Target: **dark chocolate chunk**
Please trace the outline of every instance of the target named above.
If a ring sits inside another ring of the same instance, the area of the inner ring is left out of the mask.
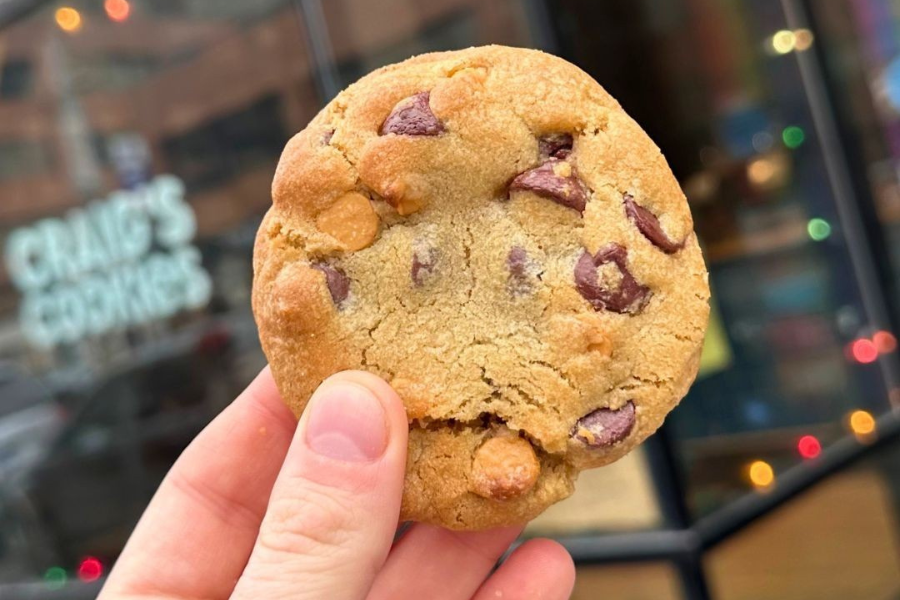
[[[583,213],[590,192],[578,177],[573,166],[566,162],[555,159],[551,159],[540,166],[522,173],[513,180],[510,186],[510,190],[520,190],[529,191],[577,211]]]
[[[571,153],[573,146],[573,139],[571,134],[552,134],[539,139],[539,149],[542,159],[554,158],[563,159],[567,158]]]
[[[323,133],[321,140],[322,146],[329,145],[329,144],[335,132],[335,129],[329,129]]]
[[[624,194],[623,198],[626,215],[630,218],[645,237],[664,252],[671,254],[683,248],[685,241],[677,242],[672,241],[662,229],[657,217],[653,213],[641,206],[635,203],[633,197],[629,194]]]
[[[419,249],[414,248],[411,270],[411,278],[416,286],[422,286],[427,278],[435,272],[439,254],[436,248],[432,247],[417,248]]]
[[[635,405],[630,401],[618,410],[612,410],[608,408],[600,408],[589,413],[577,421],[570,434],[573,437],[593,448],[609,447],[625,439],[632,431],[635,421]]]
[[[397,104],[381,126],[380,135],[392,134],[415,136],[435,136],[445,131],[444,126],[431,110],[429,103],[430,91],[418,93],[401,101]]]
[[[324,274],[326,278],[326,283],[334,303],[339,307],[349,294],[350,280],[343,271],[325,263],[313,263],[311,266]]]
[[[618,244],[610,244],[592,256],[586,250],[579,258],[574,269],[574,277],[577,290],[596,310],[606,309],[618,313],[637,313],[646,305],[651,295],[649,288],[638,283],[627,267],[627,250]],[[617,289],[611,289],[599,279],[598,268],[607,263],[615,264],[622,276]]]

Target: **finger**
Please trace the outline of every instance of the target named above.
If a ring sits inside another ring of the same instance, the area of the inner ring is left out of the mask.
[[[235,590],[235,598],[359,599],[364,597],[389,550],[398,518],[405,470],[408,427],[405,411],[399,397],[385,382],[371,374],[352,372],[337,375],[325,381],[310,399],[277,480],[249,562]]]
[[[152,596],[194,598],[228,598],[251,552],[272,488],[296,427],[296,420],[281,400],[267,367],[237,399],[207,426],[181,455],[167,475],[142,517],[104,587],[101,597]]]
[[[514,551],[492,576],[482,586],[471,600],[495,600],[499,598],[506,600],[567,600],[572,592],[575,580],[575,568],[571,556],[561,545],[554,541],[545,539],[534,539],[526,542]]]
[[[368,600],[398,600],[427,598],[435,600],[469,598],[479,588],[498,560],[520,533],[523,527],[515,527],[476,532],[456,532],[425,524],[415,524],[405,533],[392,550],[386,563],[376,579]]]

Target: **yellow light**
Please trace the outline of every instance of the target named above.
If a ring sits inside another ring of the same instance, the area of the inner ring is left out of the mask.
[[[862,410],[857,410],[850,414],[849,421],[851,430],[857,435],[869,435],[875,431],[875,421],[873,417],[869,412]]]
[[[73,33],[79,31],[83,24],[81,16],[79,12],[73,8],[69,7],[61,7],[55,11],[55,20],[60,29],[68,33]]]
[[[754,184],[759,186],[763,186],[771,182],[776,173],[777,167],[772,159],[764,157],[754,159],[750,162],[747,168],[747,174],[750,181]]]
[[[798,51],[804,51],[810,48],[814,40],[813,33],[808,29],[803,28],[803,29],[794,30],[795,40],[794,48]]]
[[[780,30],[772,36],[771,44],[776,53],[781,54],[786,54],[794,50],[796,46],[796,36],[795,32],[788,30]]]
[[[772,485],[775,480],[775,476],[773,468],[766,461],[758,460],[750,464],[748,471],[749,478],[754,487],[759,488],[766,488]]]

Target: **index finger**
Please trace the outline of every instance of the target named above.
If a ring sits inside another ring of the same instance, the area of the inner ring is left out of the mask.
[[[231,593],[252,549],[274,483],[298,422],[281,400],[270,372],[266,367],[235,401],[208,425],[188,447],[170,470],[138,524],[101,593],[100,598],[138,596],[193,598],[227,598]]]

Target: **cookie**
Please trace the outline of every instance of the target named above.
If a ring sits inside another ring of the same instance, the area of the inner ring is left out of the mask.
[[[387,379],[404,400],[411,436],[401,517],[459,529],[481,529],[526,521],[570,494],[579,471],[616,461],[655,431],[695,378],[708,312],[707,276],[686,200],[658,148],[595,81],[570,63],[538,51],[494,46],[423,55],[374,71],[338,95],[285,148],[272,184],[273,204],[260,227],[255,248],[253,304],[262,344],[285,402],[299,415],[315,388],[328,376],[343,369],[364,369]]]

